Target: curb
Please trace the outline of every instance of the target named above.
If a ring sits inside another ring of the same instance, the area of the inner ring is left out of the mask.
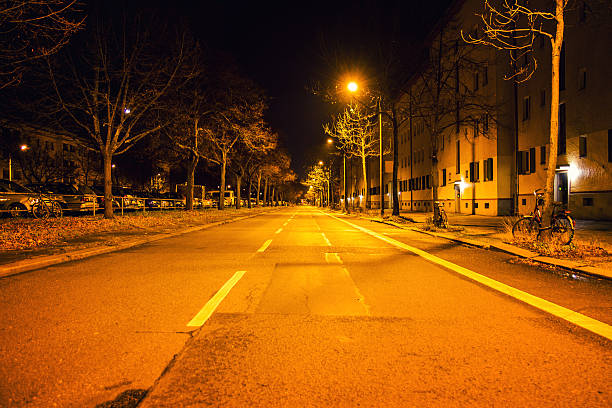
[[[82,259],[104,254],[123,250],[164,239],[202,230],[229,223],[255,217],[263,213],[263,212],[248,215],[187,228],[179,231],[167,233],[159,233],[145,238],[141,238],[127,241],[117,245],[107,246],[99,248],[91,248],[73,251],[57,255],[42,256],[10,263],[0,266],[0,279],[6,277],[43,268],[49,266]]]
[[[608,280],[612,280],[612,271],[582,264],[569,260],[558,259],[541,255],[537,253],[508,244],[502,243],[486,243],[473,239],[456,237],[446,233],[438,233],[417,229],[419,228],[409,227],[390,221],[367,217],[360,217],[363,219],[394,226],[395,227],[421,233],[432,236],[488,250],[495,250],[547,265],[558,267],[575,272]]]

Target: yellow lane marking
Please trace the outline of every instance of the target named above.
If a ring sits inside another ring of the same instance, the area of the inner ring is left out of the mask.
[[[268,239],[257,251],[258,252],[264,252],[271,243],[272,241],[272,239]]]
[[[321,232],[321,234],[324,240],[328,246],[332,246],[331,243],[326,236],[325,233]]]
[[[337,253],[325,253],[325,259],[327,263],[336,264],[343,264],[343,262]]]
[[[280,234],[278,233],[282,232],[282,228],[280,228],[274,233],[276,234]]]
[[[380,234],[329,214],[326,214],[331,217],[343,222],[363,232],[399,248],[406,250],[424,258],[433,263],[440,265],[477,282],[496,290],[546,312],[606,338],[612,341],[612,326],[533,295],[510,286],[430,254],[422,250],[410,246],[394,239]]]
[[[233,287],[242,277],[247,271],[237,271],[219,290],[206,304],[187,325],[189,327],[201,327],[210,317],[221,302],[227,295]]]
[[[366,315],[371,316],[370,306],[369,305],[365,303],[365,298],[356,285],[352,279],[348,270],[345,266],[342,269],[347,278],[353,283],[354,290],[357,297],[357,300],[363,307],[365,309]]]

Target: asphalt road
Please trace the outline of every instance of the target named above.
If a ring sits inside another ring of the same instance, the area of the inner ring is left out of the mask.
[[[612,287],[609,282],[589,279],[524,263],[508,255],[464,246],[421,234],[358,219],[327,215],[317,209],[301,207],[287,209],[115,253],[0,279],[0,407],[87,407],[115,399],[121,392],[149,389],[157,383],[141,406],[476,406],[612,406],[612,341],[515,298],[525,292],[608,325],[612,324]],[[459,273],[452,264],[510,286],[509,293],[502,293]],[[444,266],[434,261],[439,258],[453,263]],[[407,250],[405,245],[422,250],[423,254]]]

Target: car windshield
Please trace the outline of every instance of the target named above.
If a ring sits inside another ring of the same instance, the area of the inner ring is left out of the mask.
[[[78,191],[82,194],[90,194],[94,195],[97,193],[89,187],[90,186],[82,185],[78,185]]]
[[[48,184],[50,185],[46,185],[43,187],[48,193],[61,194],[79,194],[79,192],[74,186],[67,184]]]
[[[33,193],[33,191],[15,182],[6,180],[0,180],[0,190],[17,193]]]

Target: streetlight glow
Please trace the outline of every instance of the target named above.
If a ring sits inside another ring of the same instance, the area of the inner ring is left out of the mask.
[[[328,144],[332,144],[333,142],[334,141],[330,138],[328,138],[327,141]]]
[[[23,151],[27,150],[29,147],[28,145],[24,144],[20,146],[20,150]]]
[[[323,165],[323,161],[319,161],[318,165],[319,163],[319,165]]]
[[[350,92],[356,92],[358,90],[358,86],[356,82],[352,81],[348,83],[347,87]]]

